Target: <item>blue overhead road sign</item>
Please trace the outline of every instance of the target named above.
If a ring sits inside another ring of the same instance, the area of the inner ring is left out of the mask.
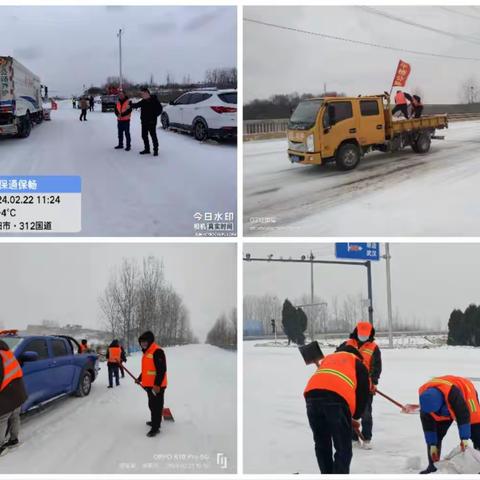
[[[380,243],[363,243],[352,242],[348,243],[335,243],[335,252],[336,258],[377,261],[380,260]]]

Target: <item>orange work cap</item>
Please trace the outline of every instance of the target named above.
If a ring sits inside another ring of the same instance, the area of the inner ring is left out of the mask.
[[[357,325],[357,334],[360,336],[368,337],[371,335],[372,329],[372,325],[368,322],[359,322]]]

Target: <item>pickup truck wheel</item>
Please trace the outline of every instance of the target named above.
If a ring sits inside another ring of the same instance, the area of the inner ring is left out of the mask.
[[[88,371],[84,371],[81,375],[79,383],[77,390],[74,394],[78,397],[83,397],[88,396],[91,390],[92,380],[90,373]]]
[[[162,128],[166,130],[169,128],[169,118],[167,113],[163,112],[161,115],[161,120]]]
[[[336,156],[336,165],[339,170],[350,170],[355,168],[358,164],[360,160],[360,153],[359,149],[356,145],[347,143],[341,146],[338,150]]]
[[[428,152],[430,148],[431,142],[431,136],[425,133],[420,135],[417,139],[412,145],[412,150],[416,153],[423,154]]]

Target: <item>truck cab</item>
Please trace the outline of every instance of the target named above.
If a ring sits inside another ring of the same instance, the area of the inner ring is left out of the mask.
[[[0,339],[7,343],[22,367],[23,377],[26,387],[28,398],[22,406],[22,413],[45,404],[60,397],[71,394],[82,397],[88,395],[99,371],[98,357],[95,353],[75,354],[78,343],[71,337],[61,336],[21,335],[15,330],[9,330],[0,332]]]
[[[372,150],[387,152],[398,150],[406,146],[411,146],[415,153],[428,153],[431,138],[444,138],[434,136],[435,128],[446,128],[448,124],[446,114],[412,119],[398,120],[392,118],[389,95],[381,95],[350,97],[328,97],[314,98],[301,101],[293,112],[288,125],[288,155],[292,163],[321,165],[329,161],[335,161],[338,169],[347,170],[355,168],[363,155]]]

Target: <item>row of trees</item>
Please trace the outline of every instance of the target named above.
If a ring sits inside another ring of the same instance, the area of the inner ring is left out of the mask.
[[[235,307],[229,315],[225,314],[220,315],[213,326],[207,334],[206,343],[223,348],[236,349],[237,343],[237,311]]]
[[[133,259],[124,259],[121,265],[111,273],[110,279],[99,301],[100,307],[105,324],[112,337],[122,339],[129,352],[137,343],[137,338],[144,331],[151,330],[160,344],[166,346],[193,343],[199,342],[191,331],[189,313],[181,297],[170,284],[166,281],[163,263],[157,258],[149,256],[140,263]]]
[[[460,309],[454,309],[451,313],[448,324],[448,338],[447,343],[450,345],[480,346],[480,307],[474,304],[470,304],[463,313]]]

